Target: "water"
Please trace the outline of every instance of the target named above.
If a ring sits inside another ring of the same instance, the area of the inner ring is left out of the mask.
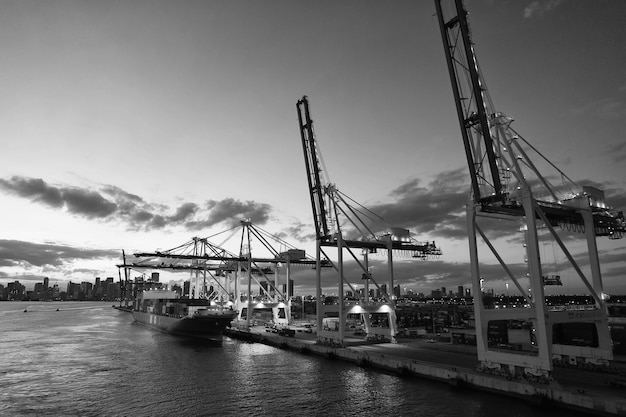
[[[347,416],[382,415],[409,416],[560,417],[572,416],[571,411],[547,410],[519,401],[476,391],[452,390],[444,384],[416,378],[400,377],[313,355],[305,355],[256,343],[247,343],[225,337],[223,347],[194,343],[135,324],[130,314],[112,309],[110,303],[82,302],[46,303],[0,302],[0,416],[217,416],[244,415],[267,416]]]

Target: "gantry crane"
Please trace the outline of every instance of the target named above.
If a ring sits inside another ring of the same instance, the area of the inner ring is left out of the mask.
[[[412,238],[408,230],[400,228],[391,228],[383,231],[375,227],[382,219],[344,194],[327,179],[322,180],[321,157],[314,133],[308,100],[305,95],[296,105],[314,223],[316,234],[316,262],[330,262],[328,254],[324,252],[323,247],[337,247],[337,263],[333,265],[337,273],[337,287],[338,291],[337,304],[323,305],[322,295],[321,270],[317,267],[316,288],[318,331],[318,343],[326,343],[336,345],[343,345],[346,338],[346,321],[349,314],[360,314],[364,322],[365,331],[369,339],[386,340],[395,341],[396,331],[394,297],[389,294],[394,288],[393,252],[402,253],[415,258],[424,259],[441,256],[441,250],[432,242],[419,242]],[[346,302],[344,287],[349,287],[352,292],[356,294],[356,289],[345,274],[343,260],[344,250],[348,252],[362,271],[360,279],[364,281],[364,297],[353,302]],[[388,286],[371,273],[368,261],[368,255],[380,251],[387,251],[388,279]],[[378,302],[370,300],[369,291],[370,282],[377,288],[383,299]],[[385,324],[381,327],[373,327],[370,319]],[[339,321],[330,327],[325,320],[332,318]],[[362,250],[363,263],[354,250]]]
[[[231,305],[239,311],[238,318],[242,329],[249,329],[255,309],[271,310],[274,324],[287,325],[290,321],[290,280],[292,266],[302,266],[310,268],[318,263],[303,251],[274,236],[248,220],[242,220],[237,226],[212,236],[232,232],[225,240],[233,239],[240,228],[238,254],[229,251],[205,238],[194,237],[189,241],[172,249],[150,252],[139,252],[134,254],[134,260],[129,262],[123,254],[123,263],[117,267],[124,270],[128,281],[128,270],[155,270],[190,271],[193,275],[189,281],[189,289],[183,289],[182,297],[203,298],[224,305]],[[256,257],[252,255],[253,242],[257,243],[270,256]],[[279,279],[279,267],[284,267],[286,272],[284,292],[280,290]],[[258,285],[261,296],[252,297],[252,283]],[[247,289],[242,289],[240,281],[242,277],[246,277]],[[322,262],[319,267],[328,267],[326,263]],[[275,249],[278,244],[283,250]]]
[[[611,342],[603,297],[603,288],[595,236],[606,236],[613,239],[622,238],[626,230],[623,214],[606,207],[603,191],[592,187],[579,187],[511,127],[513,119],[496,110],[491,101],[477,61],[463,0],[434,0],[471,180],[472,196],[467,208],[467,219],[474,295],[478,357],[484,369],[515,376],[535,375],[539,380],[549,381],[554,359],[575,363],[606,365],[612,360]],[[541,237],[540,230],[547,230],[551,239],[560,249],[594,300],[594,306],[577,310],[547,307],[543,287],[551,282],[543,273],[540,253]],[[528,308],[486,309],[480,299],[483,278],[480,267],[477,240],[479,236],[502,266],[504,272],[526,299]],[[529,286],[528,290],[520,282],[479,224],[478,218],[513,220],[524,230]],[[528,320],[532,322],[537,351],[534,355],[517,353],[492,346],[488,333],[506,320]],[[583,232],[586,238],[586,253],[591,272],[591,279],[587,278],[559,235],[558,229]],[[566,336],[575,332],[587,334],[586,341]],[[558,186],[551,184],[548,178],[561,178],[563,183]],[[552,172],[548,175],[539,171],[545,167]]]

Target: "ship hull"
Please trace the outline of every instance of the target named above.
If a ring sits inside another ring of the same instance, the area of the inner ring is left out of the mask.
[[[180,318],[137,311],[133,311],[132,313],[136,322],[161,331],[175,335],[190,337],[215,342],[221,344],[224,329],[228,326],[234,317],[228,314],[220,315],[211,315]]]

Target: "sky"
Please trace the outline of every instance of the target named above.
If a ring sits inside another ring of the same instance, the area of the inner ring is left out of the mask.
[[[396,284],[428,294],[434,288],[470,285],[465,210],[470,184],[434,3],[426,1],[359,1],[241,0],[237,1],[85,0],[0,0],[0,187],[0,284],[17,280],[29,287],[46,276],[59,285],[116,276],[121,254],[173,248],[195,237],[214,236],[246,219],[314,256],[314,231],[295,104],[304,94],[309,98],[317,138],[328,177],[345,194],[383,216],[389,223],[409,229],[419,241],[436,241],[444,254],[435,261],[397,260]],[[619,0],[473,1],[466,1],[478,61],[497,109],[515,118],[514,128],[581,186],[591,184],[604,188],[609,206],[626,210],[626,138],[622,124],[626,117],[626,28],[621,20],[626,13],[626,2]],[[626,240],[597,239],[606,293],[626,293]],[[546,271],[562,274],[570,292],[581,288],[551,247],[545,246]],[[493,237],[523,275],[523,246],[504,232]],[[304,271],[295,274],[296,291],[313,292],[313,275]],[[485,259],[483,271],[493,270],[495,292],[505,291],[495,259]],[[585,248],[570,237],[575,256],[582,258]],[[385,271],[385,257],[371,260],[374,270]]]

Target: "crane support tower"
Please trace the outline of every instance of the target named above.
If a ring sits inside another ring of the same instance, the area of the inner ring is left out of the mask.
[[[476,324],[478,357],[485,372],[549,381],[554,364],[593,366],[608,366],[613,359],[596,240],[597,235],[614,239],[621,238],[626,230],[623,214],[606,207],[603,191],[592,187],[579,187],[511,127],[512,119],[494,108],[478,65],[463,0],[434,0],[471,180],[472,195],[467,206],[467,218]],[[565,257],[568,270],[573,271],[593,298],[592,306],[546,306],[544,285],[561,283],[561,279],[547,279],[540,254],[547,238]],[[479,261],[479,240],[483,248],[488,248],[502,267],[502,276],[513,282],[525,302],[522,307],[508,305],[506,309],[488,308],[481,296],[486,272],[482,271]],[[516,276],[481,225],[489,225],[503,220],[517,226],[525,234],[526,276]],[[508,343],[497,340],[498,327],[513,322],[531,324],[531,352],[515,352]],[[564,232],[578,231],[584,234],[586,242],[583,264],[588,264],[591,278],[582,270],[560,236]],[[562,183],[555,187],[547,178],[561,178]],[[542,174],[544,167],[551,171],[549,175]]]
[[[316,258],[318,265],[316,275],[317,323],[318,330],[317,335],[318,343],[343,346],[350,336],[348,318],[360,315],[364,331],[368,340],[394,341],[397,334],[394,297],[388,293],[394,289],[393,253],[405,254],[414,258],[425,259],[441,256],[441,250],[432,242],[418,242],[412,238],[408,230],[395,227],[388,228],[382,231],[379,224],[382,219],[341,192],[327,180],[322,180],[321,156],[314,133],[307,96],[297,101],[298,120],[304,155],[308,185],[316,234]],[[332,247],[337,249],[337,262],[333,265],[337,274],[337,283],[338,295],[336,303],[325,303],[322,299],[321,269],[319,263],[331,261],[323,247]],[[355,286],[348,280],[344,272],[344,252],[350,255],[361,269],[361,279],[365,287],[361,295],[357,299]],[[369,255],[380,252],[387,252],[387,272],[388,284],[382,284],[379,277],[372,274],[369,264]],[[370,283],[376,287],[381,296],[377,301],[370,297]],[[346,299],[345,286],[356,296],[350,300]],[[361,250],[362,262],[358,256],[357,250]]]

